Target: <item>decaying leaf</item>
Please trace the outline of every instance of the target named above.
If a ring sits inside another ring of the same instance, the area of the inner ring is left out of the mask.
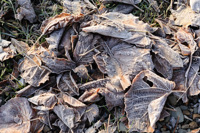
[[[89,106],[86,108],[86,110],[85,114],[88,119],[88,120],[90,123],[94,121],[95,117],[97,117],[99,114],[99,109],[97,105],[95,104],[93,104]]]
[[[60,120],[59,119],[55,121],[56,122],[52,124],[55,126],[58,126],[61,130],[61,132],[68,132],[69,128]]]
[[[65,102],[71,106],[74,107],[85,107],[86,105],[75,98],[71,96],[64,94],[62,96],[64,102]]]
[[[76,73],[77,73],[78,76],[83,79],[89,79],[90,77],[88,73],[88,72],[87,68],[83,65],[79,65],[79,66],[72,70]]]
[[[77,85],[76,84],[76,83],[73,78],[69,72],[67,72],[62,74],[61,74],[57,76],[56,81],[57,79],[57,86],[60,91],[68,94],[72,96],[77,95],[79,95],[79,89]]]
[[[134,76],[140,72],[140,71],[148,69],[151,70],[154,68],[152,60],[151,61],[150,49],[147,49],[137,48],[134,46],[125,43],[121,43],[119,42],[113,46],[108,53],[110,56],[106,55],[108,54],[103,54],[94,56],[95,62],[97,63],[98,67],[103,73],[107,73],[108,75],[111,79],[113,84],[115,84],[121,88],[126,89],[131,84],[130,79],[130,77]]]
[[[66,105],[58,105],[54,107],[54,111],[56,114],[62,121],[65,125],[71,129],[74,127],[74,118],[75,116],[73,108],[71,108]]]
[[[168,95],[171,93],[175,86],[175,83],[171,81],[165,79],[158,76],[154,73],[150,71],[146,70],[141,72],[133,79],[132,85],[130,89],[125,95],[125,111],[126,111],[129,122],[129,127],[130,131],[147,132],[148,132],[150,128],[154,128],[156,121],[159,120],[162,110]]]
[[[131,11],[135,8],[131,5],[125,4],[118,4],[114,9],[110,9],[114,12],[117,12],[126,14],[131,13]]]
[[[48,110],[49,110],[53,109],[57,102],[57,99],[55,94],[47,92],[47,93],[40,94],[32,97],[28,99],[30,102],[38,106],[34,107],[39,110],[45,110],[43,111]]]
[[[74,15],[85,14],[89,13],[90,11],[96,9],[96,7],[88,0],[63,0],[63,4],[67,13],[74,14]]]
[[[135,45],[139,47],[151,47],[151,41],[147,35],[146,33],[151,32],[152,30],[150,26],[148,24],[141,21],[139,21],[138,17],[136,17],[131,14],[126,15],[121,13],[115,12],[111,12],[109,13],[105,13],[101,15],[95,16],[91,22],[90,21],[91,25],[82,29],[84,30],[82,31],[89,32],[98,33],[105,36],[109,36],[113,37],[118,38],[124,41]]]
[[[11,42],[1,39],[0,40],[0,61],[2,61],[6,60],[10,58],[12,58],[16,55],[16,51],[15,47],[11,44]]]
[[[92,57],[95,53],[94,51],[96,46],[100,44],[99,43],[100,36],[95,35],[86,33],[85,32],[81,32],[79,36],[79,38],[74,51],[73,53],[74,59],[78,64],[88,64],[93,62],[93,58]]]
[[[85,133],[96,133],[96,131],[97,131],[100,126],[101,128],[102,123],[103,124],[100,120],[98,121],[85,131]]]
[[[36,18],[36,15],[31,3],[31,0],[17,0],[17,4],[20,6],[17,10],[17,14],[16,14],[15,18],[20,20],[20,21],[24,18],[26,19],[31,23],[35,22]]]
[[[134,4],[139,4],[142,0],[101,0],[99,1],[106,2],[118,2],[127,4],[136,5]]]
[[[200,26],[200,16],[199,14],[194,12],[189,6],[185,7],[186,6],[182,6],[180,7],[176,10],[171,9],[172,15],[174,17],[170,17],[174,19],[171,20],[174,20],[174,24],[176,25],[187,26],[191,25],[192,26],[198,26],[196,27]]]
[[[85,102],[96,102],[100,100],[100,97],[98,93],[100,90],[100,88],[93,88],[95,89],[90,89],[88,90],[90,91],[86,90],[85,91],[79,98],[80,101]],[[101,89],[103,89],[102,87]]]
[[[154,40],[153,51],[155,55],[155,57],[153,59],[155,66],[156,70],[160,73],[166,78],[171,79],[173,74],[173,69],[178,68],[184,67],[183,66],[183,62],[178,52],[176,52],[171,48],[170,47],[166,41],[162,39],[156,37]]]
[[[28,44],[21,41],[19,41],[13,38],[11,38],[11,42],[15,47],[17,50],[19,54],[26,55],[26,54],[30,49],[29,45]]]
[[[14,98],[10,100],[5,104],[0,107],[0,132],[5,133],[26,133],[30,131],[31,125],[31,119],[33,116],[33,112],[31,108],[27,99],[25,98]]]
[[[74,22],[78,21],[84,16],[80,14],[76,16],[72,16],[71,14],[66,13],[62,13],[54,17],[52,17],[48,19],[43,22],[41,28],[42,34],[50,33],[55,30],[66,27],[67,26],[73,23]]]

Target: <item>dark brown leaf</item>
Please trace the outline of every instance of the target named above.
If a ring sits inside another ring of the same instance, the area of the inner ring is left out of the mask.
[[[140,72],[133,80],[132,85],[130,89],[125,95],[125,111],[126,111],[129,122],[129,127],[130,131],[146,132],[151,131],[150,129],[154,128],[156,121],[159,120],[160,116],[161,113],[168,95],[171,93],[175,86],[175,83],[171,81],[165,79],[158,76],[152,72],[147,70]]]

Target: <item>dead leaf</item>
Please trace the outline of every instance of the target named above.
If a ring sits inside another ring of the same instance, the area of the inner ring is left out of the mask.
[[[59,119],[55,121],[56,122],[52,124],[55,126],[58,126],[61,130],[61,132],[68,132],[69,128],[60,120]]]
[[[84,16],[81,14],[76,15],[78,16],[73,16],[70,14],[66,13],[62,13],[58,15],[50,18],[46,20],[42,23],[41,30],[43,35],[49,33],[53,32],[53,31],[58,29],[63,28],[73,23],[74,22],[78,21]]]
[[[100,128],[103,123],[99,120],[100,121],[98,121],[93,125],[86,130],[85,133],[97,133],[95,132],[99,129],[97,128]]]
[[[95,104],[91,104],[93,105],[88,106],[86,110],[85,114],[88,119],[89,123],[92,123],[97,116],[99,116],[99,109],[97,105]]]
[[[55,109],[53,109],[56,114],[62,121],[65,125],[71,129],[74,127],[74,120],[75,116],[73,108],[71,108],[66,105],[58,105],[53,108]]]
[[[160,10],[158,4],[156,0],[148,0],[149,3],[153,8],[156,12],[160,12]]]
[[[117,42],[113,47],[108,50],[108,55],[103,53],[99,55],[94,56],[95,62],[97,63],[98,67],[103,73],[107,73],[110,78],[111,78],[111,82],[116,85],[120,88],[126,89],[127,87],[131,85],[130,78],[134,77],[137,74],[141,71],[147,69],[152,70],[154,66],[152,60],[151,61],[150,49],[147,49],[137,48],[134,46],[124,43]]]
[[[6,102],[6,104],[2,105],[0,108],[0,132],[5,133],[26,133],[30,131],[31,125],[31,119],[33,116],[33,112],[31,108],[27,99],[25,98],[12,98],[12,99]]]
[[[19,54],[26,55],[27,53],[30,49],[29,45],[28,44],[21,41],[19,41],[13,38],[11,38],[11,42],[15,47],[17,50]]]
[[[36,21],[36,15],[31,3],[31,0],[17,0],[17,4],[20,6],[17,10],[17,15],[16,13],[15,18],[21,21],[24,17],[26,19],[31,23],[32,23]]]
[[[100,37],[101,36],[86,33],[84,32],[80,32],[79,35],[78,41],[76,45],[75,49],[73,53],[74,60],[79,64],[81,65],[82,64],[88,64],[93,63],[93,59],[92,57],[95,53],[95,47],[97,47],[99,43]]]
[[[160,116],[161,113],[168,95],[171,93],[175,86],[175,83],[171,81],[165,79],[158,76],[152,72],[147,70],[140,72],[133,80],[132,85],[130,89],[125,95],[125,111],[126,111],[129,122],[129,130],[132,131],[144,132],[148,132],[148,128],[154,128],[156,121],[159,120]]]
[[[178,52],[175,51],[171,48],[170,47],[166,41],[166,40],[156,37],[154,39],[153,51],[155,55],[155,58],[153,58],[156,70],[160,73],[166,78],[170,79],[172,78],[173,70],[174,69],[180,68],[183,67],[183,62]]]
[[[89,79],[90,78],[91,79],[88,73],[88,72],[87,68],[83,65],[79,65],[79,66],[72,70],[76,73],[77,73],[78,76],[83,79]]]
[[[118,4],[114,9],[110,9],[114,12],[117,12],[125,14],[131,13],[131,11],[135,8],[131,5],[125,4]]]
[[[32,97],[28,99],[30,102],[38,106],[34,107],[35,108],[39,110],[43,110],[44,111],[48,110],[52,110],[57,103],[57,99],[55,94],[47,92],[47,93],[40,94]]]
[[[106,2],[116,2],[128,4],[135,5],[135,4],[139,4],[142,0],[122,0],[124,1],[120,0],[101,0],[99,1]]]
[[[101,88],[93,88],[95,89],[90,89],[88,90],[90,91],[86,90],[85,91],[79,98],[80,101],[83,102],[96,102],[100,100],[100,97],[98,93],[100,89]]]
[[[95,16],[91,22],[90,21],[91,25],[82,29],[83,31],[87,32],[91,32],[100,34],[106,36],[108,36],[121,39],[121,40],[135,45],[138,47],[143,47],[141,48],[147,47],[151,47],[151,41],[147,35],[146,33],[150,32],[153,30],[152,29],[148,24],[141,21],[139,21],[138,17],[136,17],[131,14],[126,15],[121,13],[115,12],[108,12],[110,13],[105,13],[101,15]]]
[[[12,58],[16,55],[16,51],[15,47],[11,44],[11,42],[1,39],[0,40],[0,61],[2,61],[6,60],[10,58]]]
[[[71,96],[64,94],[62,94],[62,97],[65,103],[66,103],[73,107],[86,107],[86,105],[75,98]]]
[[[83,14],[88,14],[91,10],[95,10],[97,8],[88,0],[64,0],[63,3],[64,8],[65,12],[76,15]]]
[[[77,95],[78,97],[79,93],[79,89],[78,86],[77,86],[75,81],[72,76],[71,76],[69,72],[65,72],[67,73],[63,73],[57,76],[56,81],[57,79],[57,86],[60,91],[70,95],[72,96]]]

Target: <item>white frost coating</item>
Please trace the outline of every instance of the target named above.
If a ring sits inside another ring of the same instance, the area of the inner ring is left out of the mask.
[[[200,13],[200,0],[190,0],[190,5],[192,10],[196,12]]]

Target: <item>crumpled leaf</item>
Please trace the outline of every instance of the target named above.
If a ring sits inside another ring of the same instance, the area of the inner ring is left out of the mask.
[[[71,14],[66,13],[62,13],[58,15],[50,18],[44,21],[43,22],[41,28],[42,34],[50,33],[55,30],[66,27],[67,26],[73,23],[74,22],[79,21],[82,17],[83,15],[80,14],[76,16],[72,16]]]
[[[57,86],[59,90],[72,96],[77,95],[79,95],[79,89],[77,85],[76,84],[76,83],[73,78],[70,74],[71,73],[67,72],[62,74],[61,74],[57,76],[56,80],[57,82]]]
[[[88,90],[84,90],[86,91],[79,97],[79,101],[86,102],[96,102],[100,100],[100,97],[98,93],[100,90],[100,88],[95,88],[93,89],[89,89],[89,92]]]
[[[121,88],[120,85],[124,89],[131,85],[130,78],[130,77],[134,76],[140,72],[140,71],[148,69],[151,70],[154,68],[152,60],[151,61],[150,49],[145,49],[137,48],[134,46],[125,43],[121,43],[119,42],[113,46],[110,50],[110,56],[106,55],[108,54],[103,54],[94,56],[95,62],[97,63],[98,67],[103,73],[107,73],[110,78],[111,78],[112,82],[112,83],[116,84],[119,88]]]
[[[124,91],[122,90],[120,90],[109,83],[107,83],[106,86],[106,88],[101,88],[99,92],[99,93],[105,97],[106,104],[108,108],[108,110],[112,110],[113,107],[120,106],[122,107],[124,104]]]
[[[12,98],[12,99],[6,102],[6,104],[2,105],[0,108],[0,132],[5,133],[26,133],[30,131],[31,125],[30,121],[33,116],[33,112],[31,108],[27,99],[25,98]]]
[[[106,83],[110,81],[110,79],[108,78],[103,78],[105,79],[100,79],[93,81],[88,82],[79,86],[79,89],[82,90],[90,89],[95,88],[105,87]]]
[[[17,15],[16,13],[15,18],[20,20],[20,22],[23,18],[27,19],[30,23],[32,23],[36,21],[36,15],[31,3],[31,0],[17,0],[17,4],[21,6],[17,9]]]
[[[28,44],[21,41],[19,41],[13,38],[11,38],[11,42],[15,47],[17,50],[19,54],[26,55],[27,53],[30,49],[29,45]]]
[[[56,114],[62,121],[65,125],[71,129],[74,127],[74,120],[75,116],[73,108],[71,108],[66,105],[58,105],[53,108],[55,109],[53,109]]]
[[[84,32],[80,32],[79,38],[74,51],[73,54],[74,60],[79,64],[88,64],[93,63],[93,58],[91,57],[95,54],[94,50],[96,45],[98,45],[100,37],[100,36],[95,35],[86,33]]]
[[[190,25],[192,26],[196,26],[196,27],[200,26],[200,16],[199,14],[194,12],[189,6],[185,7],[186,6],[181,6],[176,10],[171,9],[172,14],[171,17],[174,22],[175,25],[180,25],[186,27]]]
[[[95,104],[93,104],[91,105],[86,108],[86,110],[85,114],[88,119],[89,123],[92,123],[94,121],[95,117],[99,116],[99,109],[97,105]]]
[[[0,40],[0,61],[2,61],[6,60],[10,58],[12,58],[17,54],[16,51],[15,47],[11,44],[11,42],[1,39]]]
[[[173,74],[173,69],[178,68],[184,67],[183,66],[183,62],[178,52],[175,51],[171,48],[170,47],[166,41],[162,39],[156,37],[155,39],[154,37],[153,53],[154,51],[155,57],[153,59],[156,70],[160,73],[166,78],[171,79]]]
[[[24,80],[25,79],[26,82],[35,87],[39,87],[41,85],[39,84],[45,83],[48,79],[49,81],[49,76],[50,72],[47,67],[41,66],[41,60],[37,57],[34,55],[29,55],[29,57],[25,57],[24,61],[19,64],[19,70],[21,73],[20,77],[21,76]]]
[[[108,12],[110,13],[105,13],[101,15],[95,16],[91,22],[90,21],[91,25],[82,29],[82,30],[86,32],[90,32],[97,33],[102,35],[107,36],[118,38],[125,42],[133,44],[139,47],[151,47],[151,41],[147,35],[146,33],[152,31],[151,27],[148,24],[141,21],[139,21],[138,17],[136,17],[131,14],[126,15],[121,13],[115,12]]]
[[[125,109],[129,123],[129,127],[130,131],[147,132],[151,129],[154,128],[156,121],[159,120],[162,110],[168,95],[171,93],[175,86],[175,83],[171,81],[165,79],[158,76],[152,72],[147,70],[145,70],[141,72],[133,79],[132,85],[130,89],[125,95]]]
[[[88,73],[88,72],[87,68],[83,65],[79,65],[79,66],[72,70],[76,73],[77,73],[78,76],[83,79],[89,79],[90,77]]]
[[[34,107],[39,110],[45,110],[43,111],[48,110],[49,110],[53,109],[57,102],[57,99],[55,94],[49,92],[41,94],[40,94],[32,97],[28,99],[30,102],[38,106]]]
[[[85,107],[86,105],[75,98],[71,96],[64,94],[62,94],[62,97],[64,101],[65,102],[71,106],[74,107]]]
[[[90,12],[90,10],[93,10],[97,8],[88,0],[63,0],[63,6],[66,8],[63,10],[67,10],[65,12],[76,15],[82,14],[86,14]]]
[[[128,4],[135,5],[135,4],[139,4],[142,0],[101,0],[99,1],[106,2],[116,2]]]

